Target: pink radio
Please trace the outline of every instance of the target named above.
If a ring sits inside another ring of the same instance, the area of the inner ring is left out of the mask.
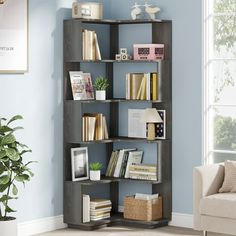
[[[159,60],[159,59],[163,60],[164,58],[164,44],[134,44],[133,46],[134,60]]]

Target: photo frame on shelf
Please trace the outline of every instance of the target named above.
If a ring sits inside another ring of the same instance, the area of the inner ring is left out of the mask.
[[[162,123],[156,123],[155,128],[155,133],[156,139],[166,139],[166,110],[157,110],[158,114],[159,114],[163,121]]]
[[[92,100],[95,98],[94,95],[94,91],[92,82],[91,75],[90,73],[84,73],[81,71],[71,71],[69,72],[71,85],[73,100]]]
[[[0,73],[22,73],[27,72],[28,68],[28,0],[24,0],[20,1],[16,0],[7,0],[2,2],[0,5],[0,36],[1,34],[0,41]]]
[[[72,177],[72,181],[80,181],[89,179],[89,173],[88,154],[88,148],[86,147],[79,147],[77,148],[71,148],[71,165]]]

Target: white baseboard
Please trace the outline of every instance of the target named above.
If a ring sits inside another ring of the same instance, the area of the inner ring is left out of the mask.
[[[50,217],[31,221],[18,224],[18,236],[29,236],[44,233],[68,227],[67,226],[67,225],[63,223],[63,215],[59,215],[61,216]],[[172,220],[169,224],[169,225],[179,227],[189,228],[193,228],[193,215],[187,214],[177,213],[173,212],[172,215]],[[119,209],[119,213],[124,211],[124,206],[119,206],[118,211]]]
[[[18,225],[18,236],[29,236],[33,235],[47,232],[52,231],[59,229],[66,228],[67,226],[67,225],[63,223],[63,217],[61,214],[60,216],[50,217],[36,220],[20,223]]]
[[[172,212],[172,220],[169,224],[169,225],[179,227],[189,228],[193,228],[193,215],[189,214],[184,214],[180,213]]]
[[[179,227],[189,228],[193,228],[193,215],[189,214],[184,214],[180,213],[172,212],[172,221],[168,223],[170,224],[168,225]],[[124,212],[124,206],[119,206],[118,209],[119,212]]]

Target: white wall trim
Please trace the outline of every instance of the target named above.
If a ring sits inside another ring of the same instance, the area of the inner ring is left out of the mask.
[[[20,223],[18,225],[18,236],[29,236],[39,234],[56,230],[65,228],[68,226],[67,225],[63,223],[63,215],[59,215],[61,216],[50,217],[31,221]],[[169,224],[169,225],[179,227],[189,228],[193,228],[193,215],[189,214],[175,213],[174,211],[172,214],[172,220]],[[119,212],[123,212],[124,208],[123,206],[119,206]]]
[[[59,229],[66,228],[67,226],[67,225],[63,223],[63,215],[58,215],[60,216],[50,217],[44,218],[26,222],[20,223],[18,225],[18,236],[28,236],[43,233],[53,231]]]
[[[179,227],[189,228],[193,228],[193,215],[189,214],[185,214],[172,212],[172,220],[169,224],[169,225]]]

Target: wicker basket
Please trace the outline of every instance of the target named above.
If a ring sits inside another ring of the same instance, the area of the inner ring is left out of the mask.
[[[152,221],[157,220],[162,218],[162,197],[157,198],[159,199],[147,200],[143,200],[135,199],[134,196],[126,196],[124,200],[124,218],[129,219],[147,221]]]

